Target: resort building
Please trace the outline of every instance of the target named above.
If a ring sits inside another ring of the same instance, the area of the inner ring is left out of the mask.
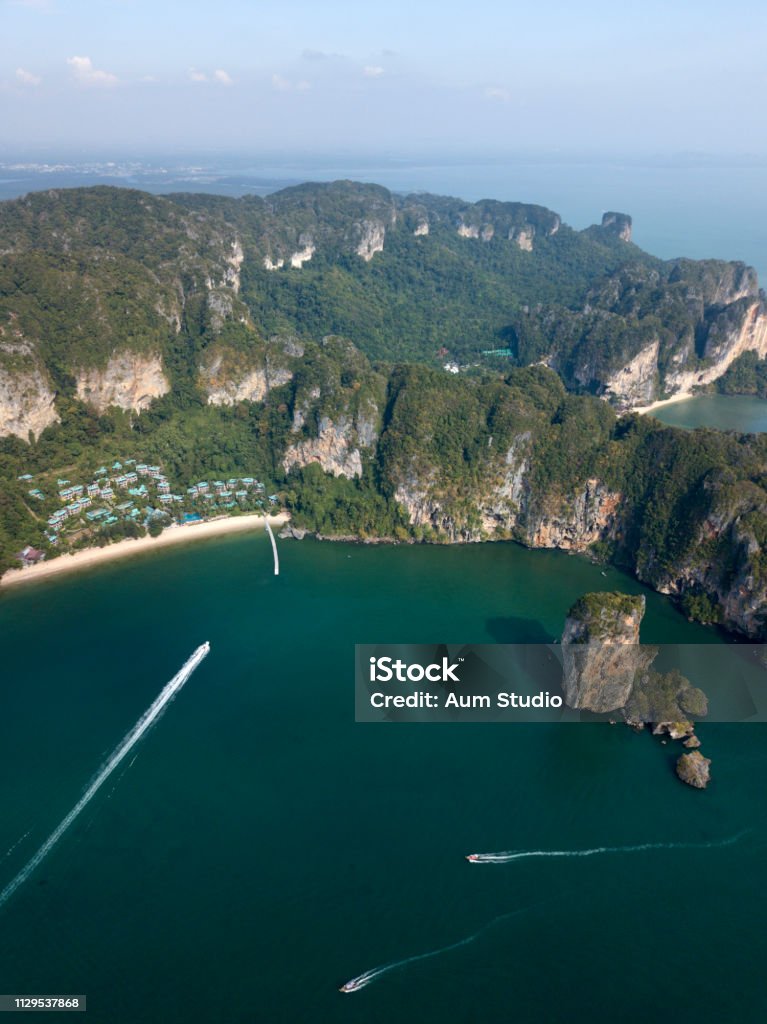
[[[45,553],[31,546],[26,546],[24,549],[16,554],[16,558],[20,561],[24,567],[28,567],[37,564],[45,559]]]

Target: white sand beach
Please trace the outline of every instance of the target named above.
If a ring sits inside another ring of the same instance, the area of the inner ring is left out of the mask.
[[[71,554],[63,554],[29,567],[9,570],[0,578],[0,588],[52,577],[59,574],[108,562],[135,554],[155,550],[172,545],[193,542],[200,539],[221,535],[265,528],[266,517],[260,514],[250,514],[234,517],[225,517],[167,528],[157,538],[147,537],[127,539],[102,547],[90,548]],[[289,518],[284,512],[268,517],[271,526],[282,526]]]
[[[642,415],[650,413],[659,408],[685,401],[693,397],[693,392],[689,392],[683,391],[667,399],[657,401],[643,407],[634,407],[631,411]]]

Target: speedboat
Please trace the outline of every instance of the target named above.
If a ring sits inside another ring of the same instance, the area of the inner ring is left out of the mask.
[[[466,856],[466,860],[470,862],[478,862],[479,858],[479,854],[471,854]]]
[[[361,987],[362,987],[362,982],[358,979],[353,979],[347,982],[339,988],[339,991],[343,993],[349,993],[354,991]]]

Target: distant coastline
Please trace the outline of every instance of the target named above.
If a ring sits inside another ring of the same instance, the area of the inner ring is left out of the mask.
[[[124,557],[173,545],[226,534],[242,532],[264,527],[267,518],[259,513],[239,516],[225,517],[169,528],[157,537],[128,538],[103,547],[89,548],[70,554],[63,554],[29,567],[8,570],[0,578],[0,589],[47,578],[119,559]],[[283,525],[289,518],[284,512],[267,517],[272,526]]]

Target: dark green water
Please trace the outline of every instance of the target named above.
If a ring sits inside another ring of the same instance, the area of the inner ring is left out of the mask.
[[[353,643],[536,641],[558,636],[567,607],[583,591],[610,588],[641,591],[634,581],[562,553],[528,552],[513,545],[371,548],[303,542],[281,544],[282,576],[274,578],[267,539],[258,535],[208,542],[9,592],[0,599],[2,670],[0,855],[30,828],[28,838],[0,863],[0,883],[8,882],[71,807],[98,766],[196,646],[210,639],[213,651],[138,749],[136,763],[115,773],[35,874],[0,911],[0,992],[87,993],[89,1024],[241,1022],[520,1022],[757,1020],[765,1014],[764,856],[767,755],[760,726],[700,726],[704,752],[714,759],[714,783],[702,794],[674,779],[672,748],[623,728],[595,725],[356,725],[353,720]],[[463,856],[473,850],[568,849],[648,843],[707,843],[731,837],[751,829],[734,845],[520,862],[502,867],[471,867]],[[643,640],[717,642],[717,635],[687,623],[663,598],[649,592]],[[406,964],[355,994],[340,995],[336,986],[365,970],[454,943],[480,931],[476,940],[437,957]]]
[[[651,413],[655,418],[668,425],[690,429],[705,427],[722,430],[732,430],[745,433],[758,433],[767,432],[767,400],[751,396],[735,396],[711,394],[697,396],[658,408]]]

